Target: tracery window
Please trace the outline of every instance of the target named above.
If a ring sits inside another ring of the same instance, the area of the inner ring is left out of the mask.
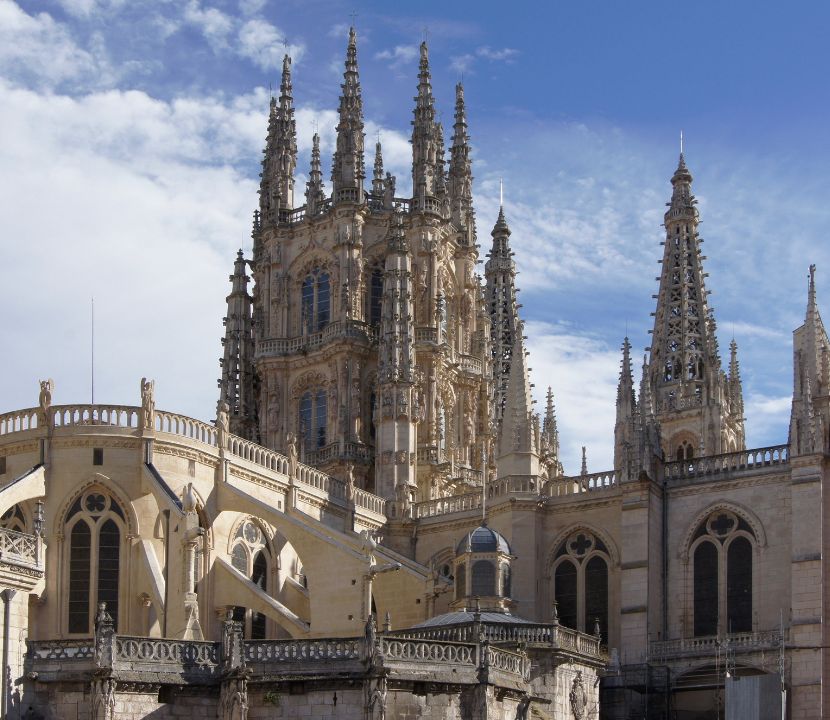
[[[327,441],[327,394],[323,388],[315,390],[308,390],[301,396],[299,406],[299,434],[305,451],[314,450],[325,446]]]
[[[123,540],[127,527],[124,513],[118,502],[101,488],[93,488],[78,497],[68,511],[64,523],[65,536],[69,538],[66,560],[68,571],[67,604],[67,632],[73,634],[88,634],[92,632],[92,620],[95,616],[97,605],[104,602],[118,630],[120,595],[120,584],[123,561]]]
[[[694,535],[691,547],[693,580],[692,585],[692,628],[695,636],[706,636],[728,633],[752,632],[753,626],[753,551],[756,544],[755,534],[747,522],[729,510],[717,510],[701,523]]]
[[[381,319],[383,286],[383,270],[379,265],[371,270],[369,285],[368,320],[371,325],[375,326],[379,325]]]
[[[16,504],[5,512],[0,519],[0,528],[17,532],[26,533],[26,524],[25,517],[19,504]]]
[[[496,593],[496,574],[493,562],[486,560],[478,560],[472,564],[471,589],[471,596],[478,597],[494,596]]]
[[[330,322],[330,276],[326,271],[316,268],[309,273],[303,281],[301,288],[301,326],[304,333],[311,333],[319,331]]]
[[[271,563],[271,554],[266,535],[257,522],[249,518],[239,525],[234,535],[231,551],[231,564],[241,573],[251,580],[251,582],[265,592],[269,592],[268,580]],[[252,639],[267,639],[267,619],[265,615],[249,608],[237,607],[234,610],[234,620],[243,623],[244,637]]]
[[[690,460],[694,458],[694,449],[690,442],[684,441],[679,443],[677,447],[675,456],[677,461]]]
[[[568,537],[559,547],[555,556],[553,570],[553,593],[556,603],[558,620],[561,625],[589,633],[593,633],[598,622],[603,643],[607,643],[609,610],[609,567],[610,559],[607,547],[599,538],[586,530],[579,530]]]

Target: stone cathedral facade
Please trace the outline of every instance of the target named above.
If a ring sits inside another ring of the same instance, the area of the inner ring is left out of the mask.
[[[723,359],[705,284],[692,175],[682,155],[672,177],[652,339],[636,383],[630,342],[624,339],[616,407],[614,468],[567,475],[561,463],[552,390],[541,417],[535,412],[517,299],[511,233],[502,207],[488,239],[477,236],[464,90],[458,85],[448,151],[433,97],[427,46],[422,44],[412,127],[412,194],[401,198],[377,143],[368,180],[356,33],[349,32],[329,192],[324,188],[319,137],[314,137],[306,188],[295,188],[298,159],[290,59],[285,57],[279,96],[271,100],[251,258],[238,254],[230,280],[216,419],[206,423],[155,407],[153,381],[142,378],[138,405],[53,404],[54,383],[42,380],[37,406],[0,414],[0,598],[3,608],[1,717],[54,720],[138,720],[149,717],[289,718],[679,718],[793,717],[823,718],[827,687],[825,481],[830,450],[830,344],[817,307],[815,269],[811,267],[804,324],[794,331],[794,387],[789,437],[773,447],[746,449],[742,389],[736,344]],[[488,249],[483,279],[475,271],[482,246]]]

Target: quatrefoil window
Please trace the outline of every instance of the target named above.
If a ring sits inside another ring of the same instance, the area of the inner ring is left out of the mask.
[[[107,507],[107,499],[104,495],[97,493],[89,493],[84,500],[84,505],[88,512],[102,513]]]
[[[593,546],[593,538],[590,536],[583,533],[578,533],[571,537],[568,543],[568,546],[572,554],[578,557],[583,557]]]

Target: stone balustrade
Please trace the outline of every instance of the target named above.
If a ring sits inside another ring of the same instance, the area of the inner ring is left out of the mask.
[[[415,336],[416,342],[423,342],[438,343],[438,332],[437,328],[431,327],[415,327]]]
[[[386,501],[382,498],[359,488],[355,488],[354,493],[354,502],[355,506],[366,510],[380,516],[384,516],[386,511]]]
[[[84,638],[80,639],[68,639],[35,641],[27,640],[28,649],[27,656],[33,663],[59,661],[85,661],[92,662],[95,657],[94,642],[93,638]]]
[[[227,449],[230,453],[247,461],[265,468],[269,470],[287,475],[289,471],[289,465],[287,457],[255,443],[231,434],[228,439]]]
[[[459,495],[419,502],[411,505],[411,512],[414,519],[438,516],[453,513],[479,509],[482,501],[481,493],[477,492],[473,492]]]
[[[656,663],[663,663],[687,658],[708,657],[714,658],[719,652],[723,653],[727,651],[739,654],[773,650],[780,648],[783,637],[779,630],[771,630],[751,633],[735,633],[722,636],[709,636],[660,641],[652,641],[649,646],[649,661]]]
[[[202,642],[127,636],[116,636],[114,644],[115,650],[113,666],[116,669],[138,671],[150,668],[155,672],[161,672],[211,674],[216,671],[220,664],[220,643]]]
[[[105,426],[121,428],[138,428],[140,408],[132,406],[89,404],[73,405],[52,406],[51,411],[51,423],[54,428],[77,426]]]
[[[157,410],[155,414],[155,431],[181,436],[215,447],[217,446],[217,431],[214,425],[172,412]]]
[[[39,414],[37,408],[28,408],[0,414],[0,436],[20,432],[37,429],[39,425]]]
[[[462,371],[474,374],[479,376],[483,371],[483,364],[481,359],[477,357],[469,355],[465,355],[461,354],[459,360],[459,364]]]
[[[742,474],[748,472],[755,472],[769,468],[779,468],[789,463],[789,445],[777,445],[753,449],[666,463],[664,470],[666,480],[673,481],[711,477],[721,477],[726,474]]]
[[[545,492],[550,497],[559,497],[597,491],[617,487],[617,480],[613,470],[574,476],[570,476],[554,479],[548,483]]]
[[[530,680],[530,660],[524,652],[519,652],[508,650],[503,648],[487,647],[487,664],[490,669],[517,676],[524,681]]]
[[[8,564],[30,567],[40,567],[40,560],[38,550],[38,538],[34,535],[0,528],[0,560]]]
[[[358,660],[363,657],[363,640],[359,638],[303,640],[298,639],[245,641],[243,652],[246,664],[278,664],[308,662],[316,663],[329,661]]]
[[[477,646],[470,643],[461,643],[394,637],[381,637],[380,651],[386,665],[390,661],[422,662],[430,664],[441,663],[446,663],[454,665],[468,665],[474,667],[478,665]]]
[[[368,343],[377,341],[377,331],[365,322],[353,320],[331,322],[320,331],[289,338],[281,338],[262,340],[257,343],[256,352],[256,357],[267,357],[287,355],[303,351],[313,350],[323,346],[334,340],[345,338],[353,338],[363,340]]]

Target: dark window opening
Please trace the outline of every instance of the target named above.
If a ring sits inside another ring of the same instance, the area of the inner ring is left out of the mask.
[[[750,543],[745,537],[737,537],[729,545],[727,557],[727,633],[752,632],[752,548]]]
[[[68,612],[68,632],[73,633],[89,633],[89,603],[90,581],[91,547],[91,529],[82,519],[72,528],[70,540],[69,581]]]
[[[595,556],[589,560],[585,568],[585,612],[586,632],[593,633],[595,624],[599,623],[601,637],[603,643],[607,644],[608,640],[608,570],[605,561],[600,557]]]
[[[700,544],[694,552],[694,636],[708,636],[717,634],[718,616],[718,557],[717,550],[714,544],[707,541]]]
[[[103,465],[104,452],[102,448],[93,448],[93,464],[98,466]]]
[[[494,596],[496,593],[496,586],[495,568],[492,562],[484,560],[478,560],[472,566],[472,587],[471,591],[473,597]]]
[[[555,574],[555,596],[560,624],[573,629],[577,629],[577,572],[576,567],[571,561],[564,561],[557,568]]]

